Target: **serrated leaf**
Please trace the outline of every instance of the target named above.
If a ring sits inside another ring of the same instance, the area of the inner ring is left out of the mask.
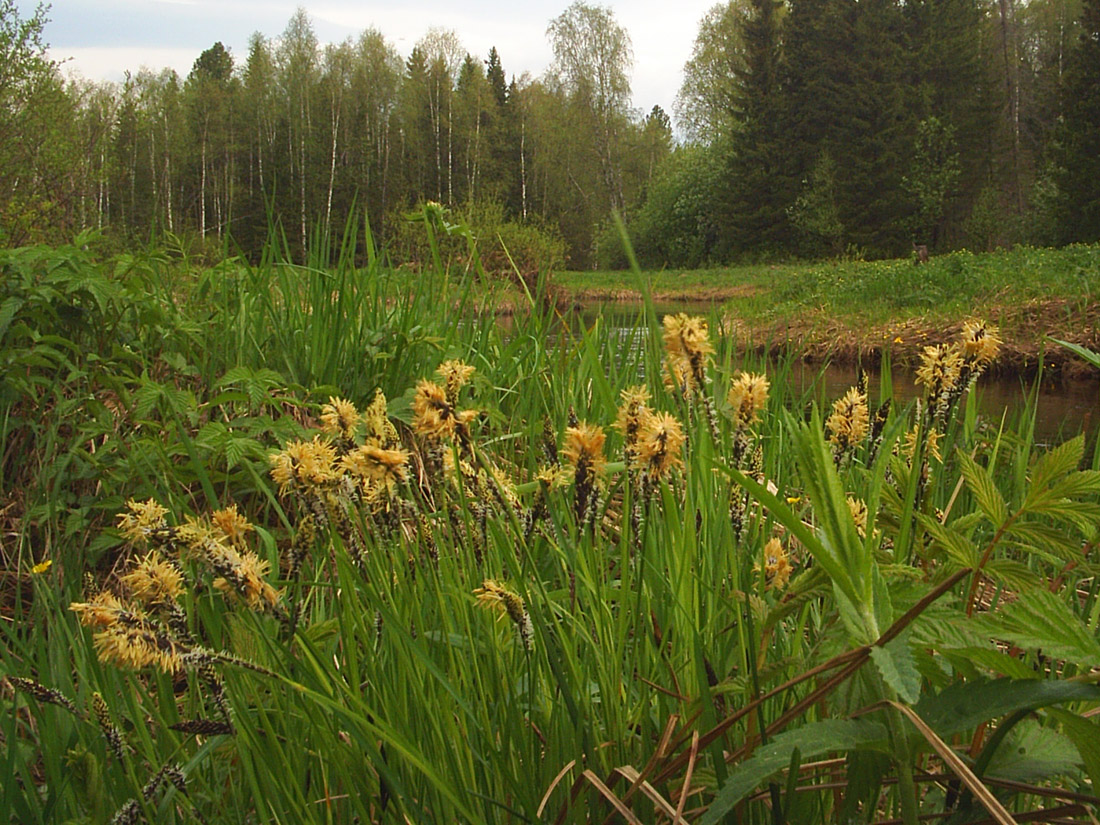
[[[914,709],[941,738],[968,731],[982,723],[1022,709],[1036,709],[1072,701],[1100,701],[1100,687],[1083,683],[1066,681],[997,679],[955,683],[937,695],[925,694]]]
[[[1039,678],[1039,674],[1019,659],[1008,655],[995,649],[984,647],[963,647],[954,649],[950,653],[963,657],[970,663],[1005,677],[1022,680],[1034,680]]]
[[[968,455],[960,449],[957,453],[961,472],[969,489],[974,496],[981,510],[994,525],[999,526],[1009,518],[1009,508],[1000,492],[996,487],[987,470],[979,465]]]
[[[883,725],[865,720],[840,720],[832,719],[808,724],[801,728],[778,735],[769,744],[759,747],[750,758],[734,767],[701,821],[703,825],[712,825],[717,822],[750,792],[765,781],[788,767],[794,749],[799,749],[803,760],[812,759],[828,753],[867,750],[886,752],[887,731]]]
[[[1065,735],[1072,741],[1080,756],[1092,783],[1094,791],[1100,788],[1100,724],[1064,709],[1052,708],[1046,711],[1052,718],[1059,722]]]
[[[1009,641],[1027,650],[1041,650],[1046,656],[1092,667],[1100,660],[1100,643],[1062,599],[1046,590],[1034,588],[1023,598],[994,613],[985,614],[974,620],[992,636]]]
[[[993,777],[1024,782],[1049,779],[1055,776],[1075,775],[1079,772],[1080,759],[1077,749],[1071,740],[1051,728],[1042,727],[1036,720],[1029,719],[1022,722],[1010,731],[1004,742],[996,749],[985,773]]]
[[[884,680],[897,694],[902,700],[909,704],[914,704],[920,699],[921,678],[909,645],[909,634],[905,633],[884,646],[872,646],[871,656]]]
[[[992,559],[986,565],[985,572],[988,576],[1004,586],[1009,590],[1018,591],[1024,591],[1039,586],[1041,578],[1023,563],[1010,559]]]
[[[975,568],[980,560],[980,552],[969,537],[957,532],[953,527],[940,524],[938,520],[924,515],[919,515],[920,524],[933,539],[936,545],[943,549],[951,560],[961,568]]]
[[[1084,451],[1084,436],[1082,435],[1045,452],[1034,464],[1030,472],[1032,489],[1035,493],[1039,494],[1055,480],[1077,469],[1080,464]],[[1031,496],[1030,492],[1028,497],[1023,508],[1027,509]]]

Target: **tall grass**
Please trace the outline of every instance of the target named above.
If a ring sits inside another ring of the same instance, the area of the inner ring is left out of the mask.
[[[130,372],[104,390],[98,366],[51,385],[53,408],[35,420],[34,335],[18,340],[30,386],[6,375],[7,452],[18,442],[43,465],[83,450],[79,482],[66,468],[30,473],[20,553],[8,563],[0,661],[12,689],[5,693],[0,818],[10,821],[532,822],[536,821],[873,822],[940,812],[961,821],[1060,806],[1066,819],[1095,803],[1095,732],[1098,590],[1093,570],[1100,496],[1100,457],[1077,438],[1050,452],[1037,451],[1026,419],[1012,430],[980,419],[960,396],[936,419],[928,406],[890,410],[879,430],[844,441],[829,410],[787,392],[783,366],[772,372],[767,406],[741,417],[726,395],[741,371],[762,372],[712,326],[713,355],[684,332],[680,379],[666,385],[668,355],[652,302],[641,312],[650,331],[644,346],[623,348],[598,322],[581,332],[536,298],[505,327],[475,309],[486,285],[477,269],[399,281],[373,251],[359,268],[356,227],[331,261],[320,253],[298,266],[273,251],[254,267],[238,261],[194,275],[158,258],[132,264],[126,308],[159,308],[164,331],[135,352]],[[69,606],[106,589],[134,597],[119,579],[151,549],[178,560],[186,583],[175,597],[186,632],[167,622],[165,601],[146,607],[146,626],[194,653],[185,668],[121,668],[103,658]],[[651,473],[612,426],[626,389],[641,383],[686,436],[680,463]],[[350,487],[322,467],[314,490],[300,451],[324,425],[320,442],[351,454],[367,443],[406,457],[391,486]],[[216,545],[253,555],[252,578],[212,564],[188,520],[236,503],[255,527],[238,538],[209,526]],[[470,433],[438,434],[426,422],[424,380],[453,358],[475,367],[471,381],[437,404]],[[340,432],[324,402],[343,395],[364,411],[379,388],[389,400],[386,419]],[[92,503],[85,527],[57,537],[45,552],[34,538],[60,524],[74,494]],[[81,397],[104,405],[112,417],[86,446],[98,407],[87,406],[75,433],[61,421],[63,403]],[[125,500],[150,498],[168,512],[140,529]],[[607,469],[595,487],[576,470],[587,450]],[[86,278],[115,283],[93,260],[69,251]],[[277,604],[248,600],[259,580],[283,590]],[[605,427],[606,444],[584,447],[582,422]],[[273,450],[288,457],[289,481],[268,475]],[[41,277],[19,252],[4,264]],[[86,367],[94,346],[64,357]],[[99,354],[110,370],[130,354]]]

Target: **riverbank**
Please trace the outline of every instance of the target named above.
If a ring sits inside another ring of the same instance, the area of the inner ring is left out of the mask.
[[[1100,245],[1055,250],[1023,248],[978,254],[961,252],[936,257],[921,266],[910,260],[759,265],[709,270],[647,272],[565,272],[555,278],[555,285],[567,302],[582,304],[641,301],[646,290],[655,301],[688,303],[719,312],[725,326],[744,346],[759,351],[795,350],[811,361],[876,363],[886,354],[897,364],[915,364],[925,346],[953,338],[967,317],[980,316],[999,326],[1004,343],[1000,370],[1031,374],[1042,364],[1048,372],[1071,378],[1096,372],[1092,367],[1048,339],[1058,338],[1100,351]]]

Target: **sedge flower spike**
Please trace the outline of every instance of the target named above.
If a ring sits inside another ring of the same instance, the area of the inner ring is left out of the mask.
[[[744,429],[749,427],[757,421],[767,402],[769,389],[769,383],[766,376],[741,372],[732,383],[727,398],[734,417],[734,424],[737,429]]]

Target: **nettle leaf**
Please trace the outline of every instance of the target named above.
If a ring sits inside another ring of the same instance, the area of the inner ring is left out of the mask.
[[[1066,681],[997,679],[957,682],[936,695],[925,694],[913,710],[942,738],[971,730],[981,723],[1024,709],[1035,709],[1073,701],[1100,701],[1100,687],[1083,683]]]
[[[957,453],[961,471],[968,487],[971,491],[982,511],[994,525],[1002,525],[1009,517],[1009,510],[1008,506],[987,470],[979,465],[968,455],[960,449]]]
[[[1077,749],[1069,738],[1050,728],[1044,727],[1031,718],[1015,726],[994,753],[985,773],[990,776],[1024,782],[1049,779],[1055,776],[1078,775],[1081,762]]]
[[[886,728],[881,724],[865,720],[843,720],[831,719],[808,724],[798,729],[781,734],[766,745],[759,747],[750,758],[734,767],[701,821],[703,825],[714,825],[751,791],[789,766],[793,752],[797,747],[804,762],[828,753],[867,750],[888,753]]]
[[[1003,639],[1028,650],[1041,650],[1046,656],[1092,667],[1100,660],[1100,643],[1062,599],[1046,590],[1034,588],[1025,596],[999,611],[979,616],[974,620],[992,636]]]
[[[904,633],[884,646],[872,646],[871,656],[884,680],[898,695],[902,700],[909,704],[916,704],[920,698],[921,676],[916,667],[916,663],[909,644],[909,633]]]

